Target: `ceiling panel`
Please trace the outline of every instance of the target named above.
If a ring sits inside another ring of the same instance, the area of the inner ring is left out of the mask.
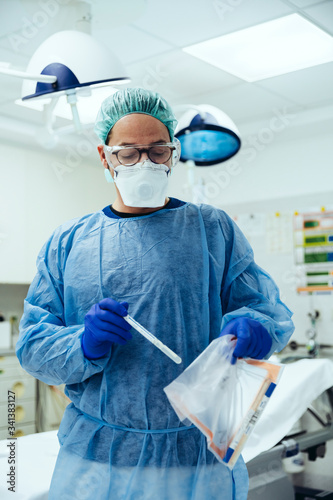
[[[295,102],[304,106],[312,107],[321,103],[327,100],[333,100],[333,63],[329,63],[320,65],[262,81],[256,84],[265,89],[276,93]]]
[[[158,54],[170,51],[175,47],[162,40],[156,38],[140,30],[134,26],[124,26],[122,27],[114,27],[109,30],[102,29],[100,30],[94,30],[92,33],[95,38],[110,48],[122,62],[126,66],[132,63],[144,60]]]
[[[205,0],[169,0],[167,4],[161,0],[147,0],[148,8],[134,24],[160,39],[170,42],[182,47],[238,30],[294,12],[292,8],[278,0],[271,1],[263,0],[249,0],[237,2],[222,0],[209,1]]]
[[[333,35],[333,1],[331,0],[323,3],[322,4],[305,9],[304,11],[311,16],[311,18],[318,22],[321,26],[325,28]]]
[[[26,1],[14,2],[7,0],[0,0],[1,9],[5,9],[6,17],[0,17],[0,23],[2,36],[0,36],[0,60],[6,60],[14,64],[27,65],[30,58],[44,40],[53,34],[59,31],[76,29],[77,12],[74,4],[62,5],[60,1],[52,1],[49,6],[47,1]],[[53,9],[48,13],[47,8]],[[10,25],[10,32],[7,30]]]
[[[323,0],[288,0],[296,6],[301,8],[308,7],[308,6],[318,4],[323,2]]]
[[[1,21],[0,26],[0,36],[1,38],[13,32],[15,32],[21,29],[21,19],[26,15],[26,11],[22,3],[18,0],[0,0],[0,17]]]
[[[225,112],[230,115],[233,120],[240,123],[244,121],[253,120],[261,116],[273,117],[277,109],[282,112],[287,107],[291,109],[299,108],[299,106],[294,104],[293,102],[282,97],[277,96],[253,84],[243,83],[236,86],[208,93],[203,93],[197,96],[191,95],[188,96],[193,104],[210,104],[219,107]]]
[[[284,130],[288,130],[287,136],[283,133],[277,135],[276,140],[280,139],[284,136],[283,140],[292,140],[301,138],[303,133],[306,134],[305,137],[311,137],[311,130],[315,136],[320,133],[329,135],[333,133],[333,122],[332,118],[333,114],[333,103],[321,107],[317,107],[310,109],[285,108],[287,114],[286,119],[286,124],[289,126]],[[263,116],[256,120],[243,121],[242,123],[237,123],[243,137],[253,134],[253,130],[258,130],[267,127],[267,116]],[[284,131],[281,127],[281,132],[285,132]]]
[[[146,0],[85,0],[91,4],[91,12],[93,25],[99,29],[105,29],[112,32],[114,28],[129,25],[141,17],[148,8]]]
[[[198,94],[228,87],[241,83],[242,81],[230,74],[222,71],[215,67],[189,55],[178,49],[166,54],[155,57],[145,61],[127,66],[132,77],[131,85],[134,86],[138,85],[158,91],[173,102],[186,99],[189,94]]]

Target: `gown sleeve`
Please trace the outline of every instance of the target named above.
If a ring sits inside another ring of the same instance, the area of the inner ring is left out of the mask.
[[[291,319],[293,313],[288,308],[280,299],[279,289],[270,275],[255,263],[252,249],[246,238],[238,227],[226,213],[222,212],[219,223],[225,240],[225,265],[221,291],[222,317],[222,329],[231,320],[238,317],[248,317],[259,321],[268,331],[272,339],[272,348],[265,358],[267,359],[273,352],[283,350],[294,330],[294,325]]]
[[[21,365],[28,373],[47,384],[53,385],[79,383],[103,370],[108,361],[109,355],[93,360],[89,360],[85,357],[81,348],[81,339],[84,329],[84,324],[72,325],[66,325],[64,305],[64,288],[63,275],[67,257],[72,243],[74,230],[64,226],[56,230],[51,237],[44,245],[37,258],[37,273],[29,289],[28,294],[24,302],[24,312],[20,324],[20,334],[16,347],[16,354]]]

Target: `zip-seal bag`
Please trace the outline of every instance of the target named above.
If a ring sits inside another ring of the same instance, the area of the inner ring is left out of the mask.
[[[167,396],[178,417],[186,425],[192,423],[206,436],[208,448],[218,459],[232,470],[248,438],[271,396],[282,374],[284,366],[264,361],[249,359],[238,359],[235,364],[231,364],[232,355],[237,339],[231,335],[225,335],[213,341],[194,361],[182,374],[164,389]]]

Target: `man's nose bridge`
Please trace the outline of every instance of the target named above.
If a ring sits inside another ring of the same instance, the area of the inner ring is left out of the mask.
[[[148,151],[146,150],[141,150],[140,153],[141,153],[140,160],[138,161],[143,162],[146,160],[149,160],[148,153]]]

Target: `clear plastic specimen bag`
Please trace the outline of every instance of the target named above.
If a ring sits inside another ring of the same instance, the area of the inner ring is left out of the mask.
[[[283,370],[283,365],[251,359],[238,359],[235,365],[231,364],[232,354],[236,344],[236,338],[230,335],[226,335],[215,340],[202,352],[182,374],[164,389],[170,402],[181,421],[186,425],[192,423],[200,429],[207,439],[208,447],[218,460],[232,469],[241,453],[249,436],[266,405],[280,378]]]

